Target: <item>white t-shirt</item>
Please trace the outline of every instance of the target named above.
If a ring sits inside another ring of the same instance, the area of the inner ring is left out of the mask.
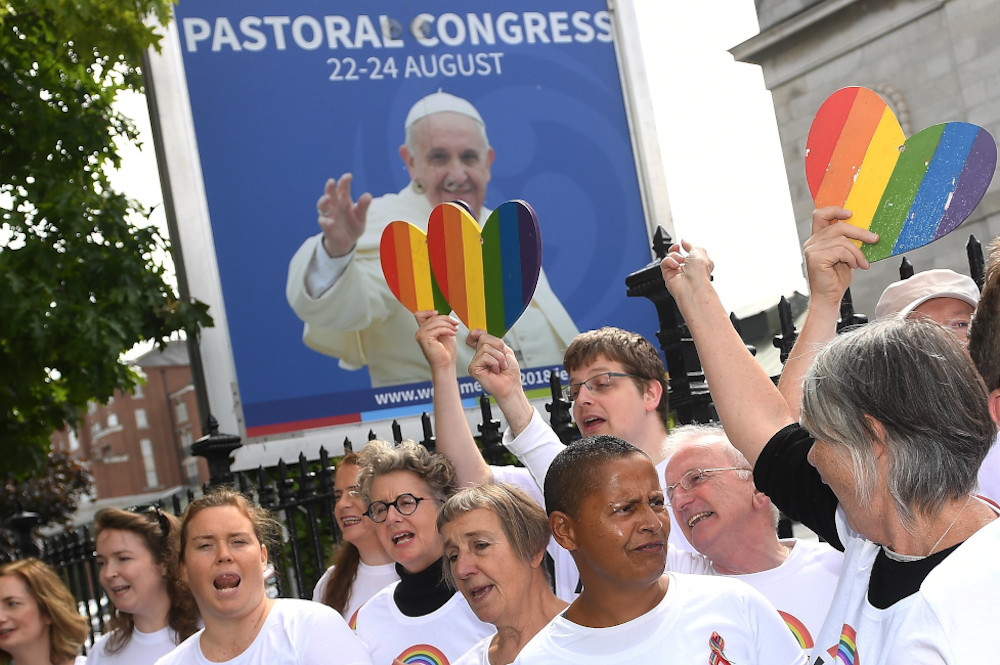
[[[326,605],[298,599],[276,599],[254,642],[243,653],[228,661],[226,665],[372,665],[367,650],[338,613]],[[172,652],[156,661],[156,665],[217,665],[204,656],[200,647],[203,629],[184,641]]]
[[[442,607],[426,615],[415,617],[405,616],[394,603],[393,594],[398,582],[382,589],[357,612],[356,633],[368,647],[372,662],[378,665],[390,665],[395,658],[407,663],[434,663],[438,665],[450,665],[483,638],[496,632],[495,626],[479,621],[462,595],[456,592]]]
[[[490,635],[484,638],[457,660],[452,663],[452,665],[491,665],[488,656],[489,648],[495,635]]]
[[[131,637],[123,648],[115,654],[108,654],[107,649],[109,640],[113,633],[102,635],[88,652],[87,661],[88,665],[129,665],[143,663],[154,663],[157,659],[173,650],[179,642],[177,635],[169,626],[151,633],[145,633],[133,628]]]
[[[857,661],[866,665],[881,665],[891,663],[965,665],[990,659],[986,656],[1000,610],[1000,565],[996,559],[1000,548],[1000,519],[995,520],[975,533],[929,572],[916,592],[881,610],[869,604],[868,594],[872,568],[881,546],[866,539],[848,526],[842,509],[838,507],[836,515],[838,534],[845,547],[844,577],[816,644],[831,645],[830,653],[817,649],[813,652],[814,665]]]
[[[565,446],[541,415],[537,409],[533,409],[532,418],[528,425],[517,437],[513,437],[509,427],[503,432],[502,444],[511,451],[527,469],[539,488],[544,488],[544,479],[548,469],[555,457]],[[693,547],[687,540],[678,525],[672,511],[668,511],[670,518],[671,528],[668,542],[679,550],[695,551]],[[668,458],[655,465],[657,474],[662,487],[664,481],[664,473]],[[565,600],[570,600],[560,595]]]
[[[355,579],[352,585],[348,601],[342,614],[352,628],[354,627],[357,610],[381,589],[390,584],[399,580],[399,576],[396,572],[394,563],[370,566],[363,562],[359,562]],[[316,602],[322,602],[335,567],[331,565],[317,582],[311,599]]]
[[[789,539],[780,541],[787,546],[793,543],[788,556],[781,565],[773,569],[756,573],[724,576],[742,581],[754,587],[776,608],[806,653],[810,653],[831,605],[839,580],[845,556],[827,544],[813,541]],[[698,574],[721,575],[704,556],[696,553],[680,551],[676,553],[671,570]]]
[[[589,628],[573,623],[560,614],[529,642],[514,661],[514,665],[541,665],[570,663],[588,665],[607,665],[611,663],[651,665],[657,663],[691,665],[712,663],[738,665],[803,665],[806,657],[778,614],[760,594],[747,585],[724,577],[708,577],[669,573],[669,587],[662,601],[646,614],[620,625],[606,628]]]
[[[1000,504],[1000,446],[997,445],[997,439],[995,438],[992,446],[986,456],[978,472],[978,493],[991,500],[995,503]]]

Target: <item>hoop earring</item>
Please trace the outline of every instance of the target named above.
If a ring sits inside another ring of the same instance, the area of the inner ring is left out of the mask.
[[[418,180],[414,179],[411,183],[411,187],[414,192],[421,195],[425,193],[426,189],[423,183]]]

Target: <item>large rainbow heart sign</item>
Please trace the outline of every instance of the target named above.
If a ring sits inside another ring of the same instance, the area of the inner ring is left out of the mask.
[[[393,221],[383,231],[380,243],[380,258],[385,279],[391,291],[396,297],[409,311],[436,310],[441,313],[449,312],[450,308],[435,280],[431,269],[426,235],[421,229],[412,224],[402,221]]]
[[[432,271],[446,299],[462,322],[470,329],[483,329],[500,338],[513,326],[532,299],[541,267],[541,239],[537,217],[530,205],[521,200],[505,202],[492,212],[482,229],[465,207],[454,203],[444,203],[436,207],[429,218],[427,237]]]
[[[861,246],[866,257],[871,261],[887,258],[925,245],[956,229],[972,212],[987,190],[996,168],[997,146],[991,134],[978,126],[961,122],[949,122],[925,128],[907,139],[891,109],[874,91],[861,87],[849,87],[836,91],[821,105],[808,134],[805,162],[807,182],[817,208],[836,205],[853,211],[850,223],[880,234],[879,243]]]

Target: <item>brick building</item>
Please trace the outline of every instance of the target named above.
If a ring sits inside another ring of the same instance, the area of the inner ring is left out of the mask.
[[[164,494],[183,486],[199,486],[208,476],[204,460],[188,455],[189,446],[202,435],[186,344],[172,341],[163,352],[154,349],[132,362],[146,377],[145,383],[137,387],[134,395],[117,392],[106,405],[91,403],[77,430],[65,429],[52,435],[52,447],[88,461],[95,480],[95,499],[100,500],[146,494]]]
[[[874,89],[889,103],[908,136],[930,125],[953,120],[977,124],[1000,138],[1000,2],[989,0],[756,0],[760,34],[730,49],[737,60],[762,65],[766,84],[772,94],[800,242],[810,236],[812,202],[804,175],[804,155],[807,134],[814,115],[826,97],[841,87],[859,85]],[[984,245],[1000,232],[1000,182],[995,178],[979,206],[965,224],[945,238],[907,254],[917,271],[945,267],[968,273],[965,243],[973,233]],[[898,278],[899,256],[875,263],[868,274],[856,276],[851,292],[857,310],[872,316],[877,299],[886,285]]]

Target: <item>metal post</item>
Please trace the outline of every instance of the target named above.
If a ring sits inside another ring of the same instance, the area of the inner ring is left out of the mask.
[[[208,486],[213,487],[221,485],[232,485],[234,481],[231,466],[233,459],[231,455],[232,451],[239,448],[243,445],[239,436],[230,434],[220,434],[218,430],[218,421],[210,414],[207,420],[208,434],[194,442],[191,446],[191,454],[203,457],[207,460],[210,475]]]

